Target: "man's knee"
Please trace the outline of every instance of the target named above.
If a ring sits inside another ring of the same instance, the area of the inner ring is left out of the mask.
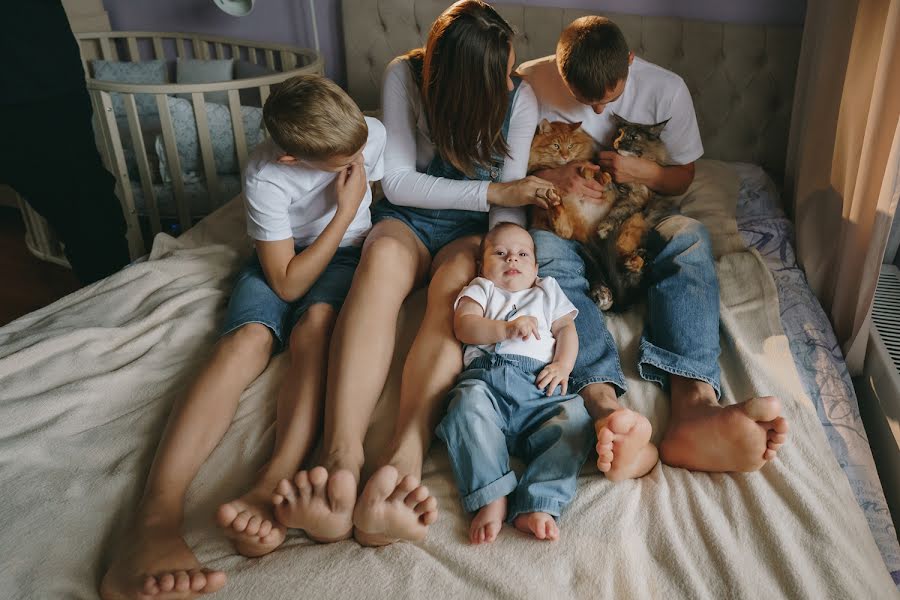
[[[705,226],[698,220],[682,215],[674,215],[665,219],[658,224],[656,228],[659,233],[666,239],[685,249],[698,245],[710,246],[710,236]]]

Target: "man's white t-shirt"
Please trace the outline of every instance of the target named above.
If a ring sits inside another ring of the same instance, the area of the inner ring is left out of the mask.
[[[296,245],[306,246],[315,241],[335,215],[337,208],[335,181],[338,174],[314,169],[300,164],[282,164],[276,160],[285,153],[269,138],[255,149],[245,170],[244,179],[248,234],[253,240],[274,241],[294,238]],[[377,181],[382,178],[384,169],[383,157],[386,141],[385,127],[377,119],[366,117],[368,136],[363,152],[367,181]],[[371,227],[370,205],[372,198],[371,188],[367,185],[364,197],[353,220],[342,239],[341,246],[360,246]]]
[[[635,123],[654,124],[670,119],[660,135],[668,150],[673,164],[688,164],[703,156],[703,147],[690,92],[681,77],[670,71],[636,57],[630,66],[623,93],[618,99],[606,105],[602,114],[596,114],[590,106],[579,103],[568,90],[558,70],[555,55],[523,63],[517,71],[531,85],[540,105],[540,117],[550,121],[581,122],[581,127],[601,144],[610,144],[616,131],[613,113]]]
[[[504,341],[496,344],[478,346],[466,345],[464,353],[464,363],[467,367],[474,359],[486,353],[514,354],[528,356],[546,363],[552,362],[555,349],[555,340],[550,329],[554,321],[573,312],[573,318],[578,312],[553,277],[538,278],[532,287],[518,292],[512,292],[498,287],[491,281],[482,277],[476,277],[458,296],[454,304],[454,310],[464,296],[470,298],[484,308],[486,319],[510,321],[522,316],[532,316],[538,321],[540,341],[532,335],[526,340],[517,339]]]

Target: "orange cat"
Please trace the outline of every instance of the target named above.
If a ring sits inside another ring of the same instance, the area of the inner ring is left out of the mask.
[[[560,198],[561,202],[547,210],[535,208],[532,214],[532,223],[535,227],[549,229],[561,237],[576,240],[585,243],[595,237],[599,223],[609,214],[616,197],[616,189],[607,173],[597,172],[597,179],[607,187],[608,201],[600,203],[584,200],[579,196],[570,194]],[[550,122],[544,118],[538,126],[532,143],[529,161],[528,171],[532,172],[540,169],[560,167],[573,162],[588,161],[595,157],[595,142],[592,137],[580,128],[581,123]],[[583,175],[589,178],[593,176],[589,170],[583,170]]]

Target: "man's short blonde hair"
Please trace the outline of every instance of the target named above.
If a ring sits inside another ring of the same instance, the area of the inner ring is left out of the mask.
[[[362,148],[368,138],[368,129],[363,114],[351,98],[337,84],[319,75],[297,75],[274,87],[263,108],[263,116],[266,127],[274,142],[289,155],[302,159],[321,161],[337,156],[351,156]]]

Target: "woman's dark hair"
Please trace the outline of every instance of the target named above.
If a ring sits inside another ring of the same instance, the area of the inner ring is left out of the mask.
[[[463,0],[455,3],[441,14],[432,25],[425,47],[413,50],[407,56],[420,89],[431,138],[439,155],[465,174],[471,176],[476,166],[489,168],[497,156],[508,155],[508,147],[501,131],[508,107],[507,69],[514,33],[511,27],[491,6],[479,0]]]

